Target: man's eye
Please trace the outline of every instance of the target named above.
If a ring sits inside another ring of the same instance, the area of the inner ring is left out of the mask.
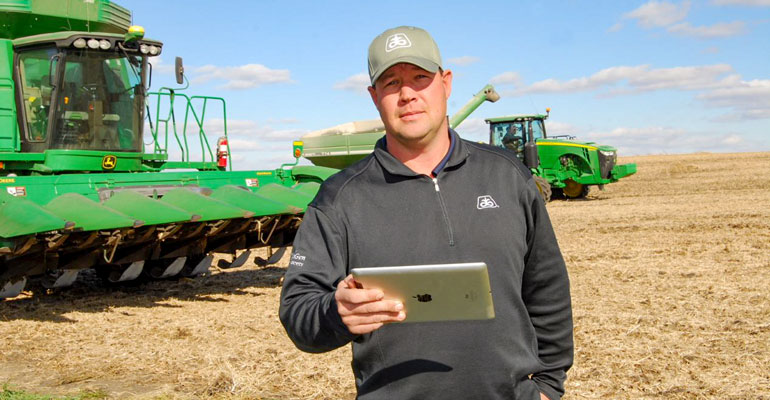
[[[390,86],[394,86],[398,84],[398,80],[394,80],[396,79],[388,81],[385,84],[386,87]]]

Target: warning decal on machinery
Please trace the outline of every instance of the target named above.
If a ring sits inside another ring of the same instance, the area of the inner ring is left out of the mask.
[[[246,180],[245,178],[246,185],[249,187],[259,187],[259,180],[255,178],[247,178]]]
[[[19,187],[8,187],[6,188],[8,193],[14,196],[26,196],[26,189],[23,185]]]

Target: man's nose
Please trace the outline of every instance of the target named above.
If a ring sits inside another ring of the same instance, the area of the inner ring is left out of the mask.
[[[401,85],[399,93],[399,100],[402,102],[408,103],[414,99],[416,95],[416,90],[409,85],[403,84],[405,85]]]

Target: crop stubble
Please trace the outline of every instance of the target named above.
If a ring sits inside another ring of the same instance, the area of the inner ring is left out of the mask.
[[[570,273],[575,323],[575,365],[569,374],[566,399],[601,398],[712,398],[770,398],[770,153],[701,154],[629,157],[620,161],[638,163],[639,173],[599,191],[594,189],[587,200],[550,202],[548,208]],[[103,391],[115,398],[353,398],[354,390],[349,346],[320,356],[298,352],[288,340],[277,317],[279,281],[287,264],[288,251],[277,267],[261,268],[253,264],[233,270],[213,270],[210,276],[111,288],[81,278],[74,287],[50,294],[25,292],[21,297],[0,303],[0,382],[35,392],[65,394],[89,389]]]

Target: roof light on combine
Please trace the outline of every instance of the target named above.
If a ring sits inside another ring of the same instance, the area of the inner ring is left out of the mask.
[[[81,49],[86,47],[86,40],[83,38],[78,38],[73,42],[73,46],[76,48]]]
[[[99,41],[99,48],[103,50],[107,50],[111,48],[111,43],[107,40],[103,39]]]
[[[88,47],[92,49],[96,49],[99,48],[100,44],[98,40],[94,39],[89,39],[87,42]]]
[[[152,45],[150,46],[149,47],[149,53],[151,56],[155,56],[159,54],[160,52],[160,48],[156,46]]]
[[[141,44],[140,47],[140,52],[143,54],[148,54],[151,47],[145,44]]]

